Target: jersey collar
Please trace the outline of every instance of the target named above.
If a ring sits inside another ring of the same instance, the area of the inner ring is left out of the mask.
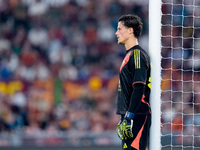
[[[138,45],[136,45],[134,46],[128,50],[127,49],[126,54],[132,50],[136,49],[140,49],[140,46]]]

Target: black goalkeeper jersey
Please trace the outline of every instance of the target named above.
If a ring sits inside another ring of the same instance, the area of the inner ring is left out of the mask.
[[[127,51],[126,55],[121,65],[119,75],[118,97],[117,102],[117,114],[125,114],[128,109],[129,109],[130,101],[131,101],[135,102],[132,104],[137,105],[136,110],[133,110],[133,113],[138,114],[149,114],[150,112],[149,99],[151,87],[150,68],[150,59],[146,51],[142,49],[138,44]],[[138,84],[145,86],[143,94],[143,96],[139,102],[132,96],[132,94],[134,90],[134,85],[135,85]]]

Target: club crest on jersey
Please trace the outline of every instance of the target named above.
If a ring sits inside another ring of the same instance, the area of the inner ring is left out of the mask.
[[[119,79],[118,87],[118,91],[121,91],[121,88],[120,81]]]

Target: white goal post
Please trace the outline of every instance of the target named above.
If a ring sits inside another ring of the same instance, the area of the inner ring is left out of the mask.
[[[174,149],[179,150],[200,150],[200,0],[149,0],[149,50],[152,64],[151,77],[152,88],[150,101],[152,112],[152,123],[150,133],[150,150],[170,150]]]
[[[161,80],[161,0],[149,0],[149,51],[151,59],[151,88],[152,86],[151,93],[150,102],[152,113],[152,121],[150,133],[150,150],[161,150],[161,131],[160,133],[161,127],[160,119],[161,115],[161,97],[160,99],[161,94],[161,90],[160,86]]]

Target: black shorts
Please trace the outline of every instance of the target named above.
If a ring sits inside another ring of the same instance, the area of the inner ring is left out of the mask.
[[[151,125],[151,114],[147,115],[135,115],[133,125],[132,131],[134,136],[134,138],[123,140],[122,141],[122,150],[146,150],[148,141],[150,125]]]

